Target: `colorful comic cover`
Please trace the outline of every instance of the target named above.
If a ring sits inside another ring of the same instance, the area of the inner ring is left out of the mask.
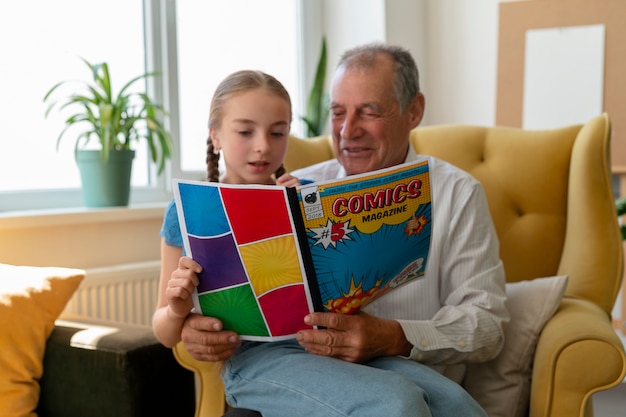
[[[174,191],[185,252],[204,267],[194,297],[196,312],[221,319],[225,329],[233,329],[245,340],[271,341],[292,338],[298,330],[311,328],[303,323],[303,316],[312,311],[327,311],[349,314],[355,313],[368,303],[406,282],[423,276],[428,258],[432,222],[430,180],[427,160],[341,179],[308,184],[293,188],[255,185],[233,185],[185,180],[174,180]]]

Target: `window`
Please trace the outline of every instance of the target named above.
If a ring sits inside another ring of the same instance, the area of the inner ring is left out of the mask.
[[[91,3],[78,0],[57,0],[53,2],[27,0],[0,4],[0,54],[3,58],[0,80],[0,91],[3,99],[0,103],[1,152],[0,157],[0,192],[20,192],[16,197],[1,197],[1,211],[16,199],[30,193],[35,199],[39,196],[50,199],[51,191],[79,187],[79,176],[73,157],[73,144],[69,137],[63,139],[57,153],[56,140],[63,126],[61,115],[51,114],[48,120],[44,118],[45,106],[42,100],[46,91],[56,83],[65,79],[87,79],[89,73],[77,56],[82,56],[91,62],[108,61],[114,82],[123,82],[144,71],[144,61],[142,4],[140,0],[113,0],[95,12]],[[138,158],[134,168],[133,185],[148,185],[146,158]],[[111,22],[123,30],[110,31]]]
[[[232,72],[241,69],[258,69],[273,75],[283,83],[292,96],[294,121],[300,113],[299,102],[294,98],[298,95],[297,22],[297,1],[271,0],[256,1],[244,0],[228,0],[230,1],[177,2],[176,13],[179,95],[181,171],[206,171],[205,156],[208,116],[211,97],[219,82]]]
[[[301,1],[268,0],[190,1],[156,0],[109,0],[103,8],[81,0],[24,0],[19,2],[0,3],[0,52],[3,62],[0,68],[0,115],[0,211],[83,206],[79,178],[73,155],[73,140],[64,137],[57,152],[56,139],[64,126],[61,115],[52,113],[44,119],[46,106],[42,100],[46,91],[60,80],[89,77],[79,55],[93,62],[107,61],[110,67],[114,88],[149,69],[163,72],[162,83],[146,87],[169,110],[172,134],[178,145],[171,176],[203,178],[209,102],[217,83],[230,72],[246,67],[264,70],[282,81],[292,96],[294,121],[293,127],[297,126],[303,103],[298,64],[301,60],[296,51],[299,43],[299,9]],[[133,170],[131,203],[168,200],[172,196],[169,191],[170,175],[155,177],[146,149],[137,149]]]

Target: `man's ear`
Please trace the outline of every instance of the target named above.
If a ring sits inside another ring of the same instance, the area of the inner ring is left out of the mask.
[[[409,105],[407,111],[409,114],[409,121],[412,129],[419,125],[423,117],[425,109],[425,97],[420,91],[414,98]]]

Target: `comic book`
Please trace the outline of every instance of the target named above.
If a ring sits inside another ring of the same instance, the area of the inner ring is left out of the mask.
[[[419,161],[341,179],[311,183],[292,188],[257,185],[233,185],[186,180],[173,180],[174,192],[185,252],[204,268],[199,277],[200,282],[193,296],[196,312],[219,318],[226,329],[233,329],[245,340],[270,341],[295,337],[297,331],[311,327],[304,324],[303,317],[314,310],[353,314],[370,302],[404,283],[424,276],[430,247],[432,218],[429,167],[427,161]]]

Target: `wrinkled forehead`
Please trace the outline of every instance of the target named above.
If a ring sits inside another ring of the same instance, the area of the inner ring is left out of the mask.
[[[331,106],[344,105],[360,106],[369,105],[387,106],[394,102],[398,102],[394,94],[393,81],[393,71],[382,67],[341,67],[336,70],[331,83],[330,94],[330,98]]]

